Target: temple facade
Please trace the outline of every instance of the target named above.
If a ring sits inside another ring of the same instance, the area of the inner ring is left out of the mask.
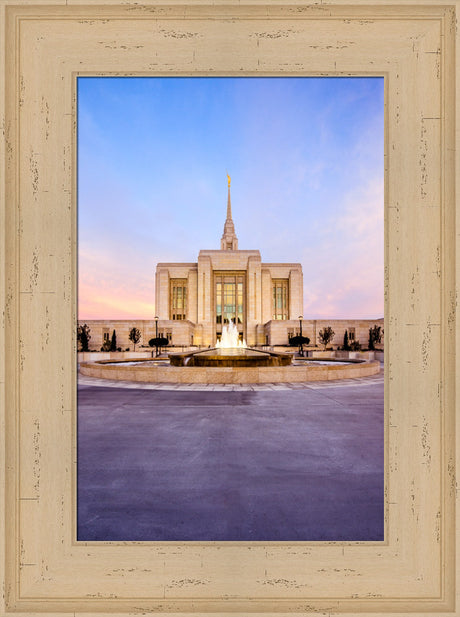
[[[148,341],[158,335],[168,339],[172,346],[214,346],[221,335],[223,326],[232,320],[237,326],[240,338],[244,338],[249,346],[269,345],[274,346],[288,345],[290,337],[300,334],[300,317],[309,317],[303,315],[303,276],[301,263],[263,263],[259,250],[240,250],[232,216],[230,181],[228,176],[227,212],[219,249],[200,250],[196,263],[157,263],[155,277],[155,307],[150,320],[79,320],[79,325],[87,324],[90,329],[90,350],[100,350],[110,342],[115,331],[117,349],[132,351],[134,346],[128,335],[133,326],[140,330],[141,336],[137,349],[148,346]],[[342,345],[346,330],[350,343],[359,342],[365,349],[368,341],[369,329],[375,325],[383,326],[383,319],[366,320],[362,319],[320,320],[302,319],[302,333],[310,339],[312,348],[318,344],[318,335],[322,328],[331,326],[335,334],[330,346],[336,349]]]
[[[259,250],[240,250],[232,216],[230,182],[228,178],[227,213],[219,249],[200,250],[196,263],[158,263],[156,268],[155,289],[156,316],[164,331],[173,332],[189,344],[205,346],[214,345],[221,335],[223,326],[231,321],[236,324],[241,338],[245,339],[250,346],[269,344],[265,325],[272,321],[280,322],[287,342],[288,330],[299,326],[299,317],[303,311],[303,278],[301,263],[263,263]]]

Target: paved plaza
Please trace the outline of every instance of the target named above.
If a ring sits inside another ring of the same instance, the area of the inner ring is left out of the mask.
[[[78,393],[78,540],[147,541],[383,541],[384,497],[384,395],[383,373],[378,376],[334,382],[316,382],[300,384],[234,385],[205,385],[137,384],[80,377]]]

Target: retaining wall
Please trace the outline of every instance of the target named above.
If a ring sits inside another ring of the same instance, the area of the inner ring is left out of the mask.
[[[118,364],[80,363],[80,371],[83,375],[105,379],[160,383],[266,383],[289,382],[302,382],[354,378],[374,375],[380,373],[380,362],[376,361],[344,365],[301,366],[238,368],[186,367],[179,367],[162,365],[146,367],[136,366],[116,366]]]

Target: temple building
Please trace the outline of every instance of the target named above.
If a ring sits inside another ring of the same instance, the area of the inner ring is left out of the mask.
[[[228,175],[227,213],[219,249],[201,249],[196,263],[158,263],[156,269],[155,300],[156,314],[164,332],[187,343],[205,346],[214,345],[221,335],[223,325],[232,321],[237,325],[240,337],[245,339],[250,346],[268,344],[267,324],[272,321],[279,322],[287,343],[288,334],[299,325],[299,317],[303,311],[303,278],[301,263],[263,263],[259,250],[244,250],[238,248],[238,241],[232,217],[230,179]]]
[[[89,345],[91,350],[100,350],[109,344],[115,330],[118,350],[134,350],[128,335],[133,326],[140,330],[142,336],[137,348],[148,347],[148,341],[157,335],[167,338],[172,346],[214,346],[221,335],[223,326],[232,320],[237,326],[240,338],[244,338],[249,346],[288,346],[290,338],[300,333],[300,318],[303,314],[303,276],[301,263],[263,263],[258,249],[239,249],[232,213],[230,186],[230,176],[228,179],[227,212],[219,249],[205,249],[200,251],[196,263],[157,263],[155,278],[155,310],[152,305],[152,318],[148,320],[79,320],[79,325],[88,324],[91,337]],[[336,349],[342,345],[345,331],[350,343],[358,342],[365,348],[368,342],[369,328],[379,324],[383,329],[383,319],[331,319],[313,320],[302,318],[302,334],[310,338],[312,348],[318,344],[318,334],[323,327],[331,326],[336,334],[330,346]]]

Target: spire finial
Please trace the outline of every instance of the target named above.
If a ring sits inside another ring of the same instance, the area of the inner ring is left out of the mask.
[[[231,177],[229,175],[227,171],[228,186],[230,188],[231,181]]]

